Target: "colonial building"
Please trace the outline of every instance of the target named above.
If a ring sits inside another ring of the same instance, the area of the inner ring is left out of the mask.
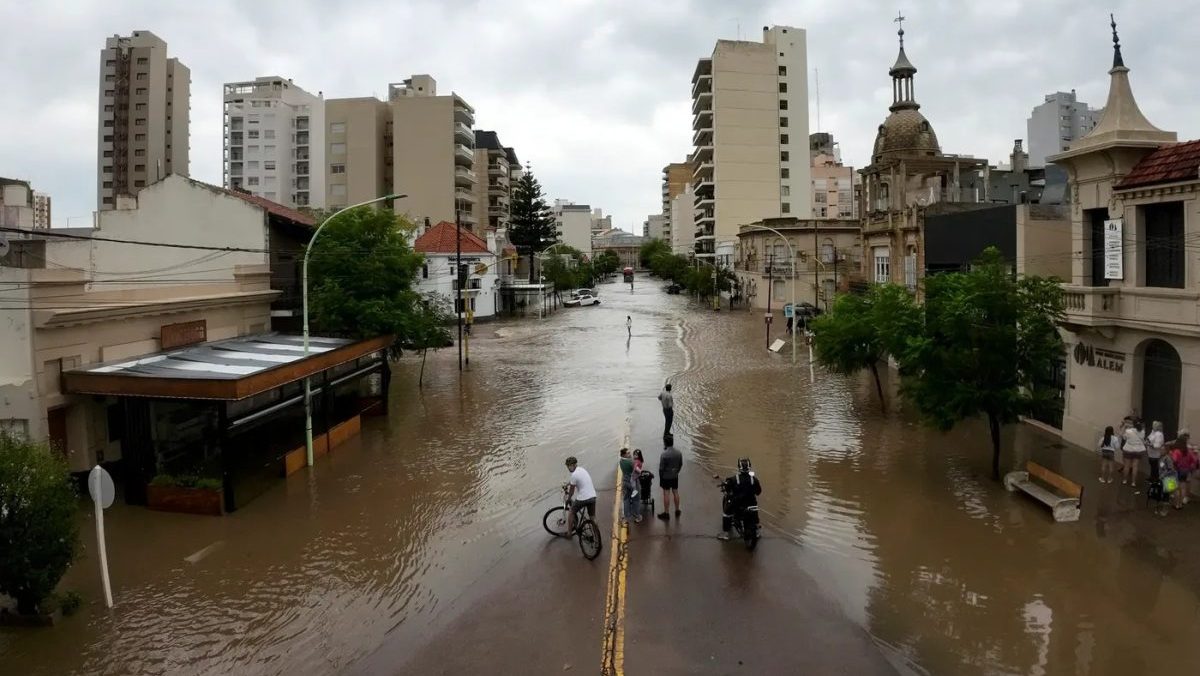
[[[753,307],[763,309],[782,308],[794,295],[796,302],[807,302],[826,309],[832,303],[836,289],[844,289],[848,283],[851,269],[857,269],[861,254],[859,222],[853,219],[800,219],[788,217],[764,219],[741,227],[732,265],[742,295]]]
[[[1065,286],[1067,311],[1062,333],[1067,346],[1065,408],[1062,430],[1065,440],[1090,447],[1106,426],[1118,423],[1124,416],[1135,412],[1148,421],[1162,420],[1168,440],[1188,424],[1200,424],[1200,263],[1189,243],[1200,236],[1200,140],[1176,144],[1176,133],[1158,129],[1146,119],[1135,101],[1113,24],[1114,55],[1108,97],[1102,118],[1090,133],[1071,143],[1066,151],[1047,158],[1067,169],[1072,196],[1071,217],[1073,249],[1080,252],[1072,264],[1072,283]]]
[[[871,164],[861,170],[863,195],[861,213],[864,245],[863,272],[867,282],[882,283],[888,282],[903,283],[915,291],[920,273],[924,269],[923,228],[925,208],[937,203],[975,201],[964,196],[963,181],[968,175],[987,166],[987,161],[967,156],[943,154],[931,125],[919,111],[914,92],[914,76],[917,70],[905,55],[901,28],[898,58],[890,70],[894,98],[889,115],[879,127],[873,150]]]
[[[453,223],[442,222],[427,229],[414,243],[414,249],[426,256],[418,282],[418,288],[424,293],[432,293],[456,302],[458,286],[455,269],[459,261],[468,268],[463,313],[470,313],[473,319],[492,318],[496,313],[500,291],[494,231],[486,233],[490,242],[464,228],[460,232]]]

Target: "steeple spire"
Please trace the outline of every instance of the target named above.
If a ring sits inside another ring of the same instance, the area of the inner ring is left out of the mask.
[[[1114,46],[1114,52],[1113,67],[1124,67],[1123,59],[1120,46],[1114,14],[1110,13],[1110,23],[1112,30],[1112,38]]]
[[[894,111],[904,109],[918,109],[920,105],[916,103],[913,88],[913,77],[917,70],[907,58],[903,45],[904,33],[902,23],[905,19],[901,13],[893,20],[901,26],[897,32],[899,39],[899,50],[896,62],[888,72],[893,79],[893,90],[894,100],[890,110]]]

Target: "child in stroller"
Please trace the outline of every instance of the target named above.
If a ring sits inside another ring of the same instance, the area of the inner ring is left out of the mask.
[[[639,492],[643,507],[643,513],[654,514],[655,502],[652,489],[655,476],[653,472],[643,469],[639,475]],[[646,512],[647,507],[652,511]]]

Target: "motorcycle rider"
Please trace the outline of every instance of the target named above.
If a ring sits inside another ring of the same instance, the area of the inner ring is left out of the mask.
[[[717,538],[721,540],[729,540],[733,519],[740,516],[745,509],[757,505],[757,496],[761,494],[762,490],[761,484],[752,470],[749,458],[739,458],[738,463],[738,471],[736,475],[724,479],[725,495],[723,502],[722,531]]]

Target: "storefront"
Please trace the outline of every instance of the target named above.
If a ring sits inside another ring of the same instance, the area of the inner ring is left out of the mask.
[[[233,512],[305,463],[304,379],[311,381],[314,452],[320,456],[359,429],[361,415],[385,412],[389,375],[385,353],[392,337],[358,340],[311,338],[307,357],[300,336],[269,334],[204,343],[130,359],[93,364],[62,374],[66,393],[89,396],[94,405],[103,407],[109,441],[119,445],[125,498],[130,504],[147,504],[150,484],[168,483],[180,477],[199,477],[211,485],[219,482],[224,510]]]

